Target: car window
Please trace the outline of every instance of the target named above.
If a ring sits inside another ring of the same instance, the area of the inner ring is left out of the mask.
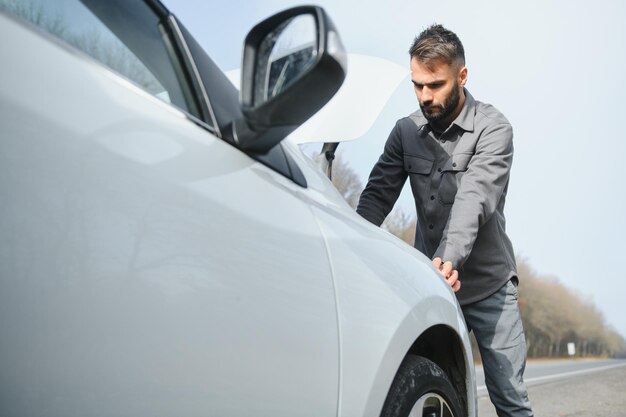
[[[31,22],[46,32],[60,39],[85,53],[112,70],[132,81],[159,99],[172,104],[195,116],[200,117],[196,106],[183,77],[166,31],[158,16],[143,2],[135,1],[111,0],[107,2],[91,0],[56,0],[52,2],[48,0],[0,0],[0,8]]]

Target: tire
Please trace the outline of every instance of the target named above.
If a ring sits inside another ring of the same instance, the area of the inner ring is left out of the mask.
[[[409,355],[402,363],[393,382],[384,405],[381,417],[461,417],[465,415],[462,411],[461,403],[458,395],[444,371],[432,361],[419,356]]]

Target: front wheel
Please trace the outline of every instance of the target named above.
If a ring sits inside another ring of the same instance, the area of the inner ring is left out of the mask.
[[[462,408],[458,396],[448,377],[440,367],[428,359],[418,356],[409,355],[402,363],[397,373],[383,407],[381,417],[463,417]]]

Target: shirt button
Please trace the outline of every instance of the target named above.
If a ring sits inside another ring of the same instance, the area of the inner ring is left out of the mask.
[[[442,168],[438,168],[437,170],[438,172],[442,172]]]
[[[430,197],[430,200],[434,200],[435,198],[434,194],[433,196],[432,194]]]
[[[428,228],[429,226],[429,229],[433,230],[431,229],[434,229],[434,225],[433,224],[429,224]]]
[[[409,169],[412,169],[412,165],[410,163],[408,166]]]
[[[452,166],[455,167],[458,165],[455,163],[453,163]]]

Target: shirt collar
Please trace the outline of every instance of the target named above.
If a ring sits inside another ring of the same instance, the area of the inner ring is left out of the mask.
[[[474,120],[476,112],[476,103],[473,97],[468,90],[464,88],[465,100],[464,106],[459,114],[453,122],[455,124],[465,131],[474,131]]]
[[[465,101],[464,105],[456,119],[452,123],[466,131],[474,131],[474,118],[476,111],[476,103],[473,97],[464,87]],[[428,121],[423,115],[420,109],[411,114],[409,116],[420,129],[429,124]]]

